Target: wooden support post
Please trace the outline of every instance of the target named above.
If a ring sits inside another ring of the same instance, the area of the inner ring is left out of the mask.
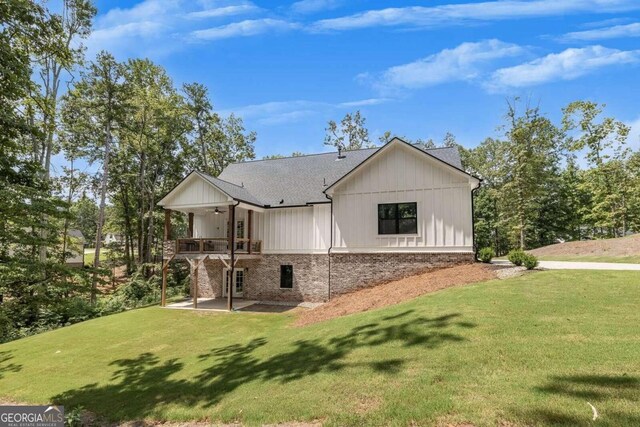
[[[172,261],[175,256],[176,255],[172,255],[171,258],[166,261],[162,268],[162,280],[161,301],[161,305],[162,307],[166,306],[166,297],[167,279],[167,275],[169,263]]]
[[[171,238],[171,210],[169,209],[165,209],[165,213],[164,232],[164,240],[170,240]]]
[[[193,235],[194,229],[194,214],[193,212],[189,212],[188,215],[188,236],[189,238],[193,238],[195,236]]]
[[[248,254],[252,254],[252,226],[253,210],[249,210],[248,213]]]
[[[231,277],[228,281],[228,287],[227,294],[228,298],[227,307],[230,312],[233,308],[232,298],[234,281],[233,280],[234,276],[235,256],[235,205],[230,205],[230,218],[229,227],[231,231],[230,234],[230,253]]]

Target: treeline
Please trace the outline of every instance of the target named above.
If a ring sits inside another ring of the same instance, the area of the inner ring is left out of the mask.
[[[631,150],[627,145],[630,130],[629,126],[605,114],[603,105],[587,101],[572,102],[562,110],[562,121],[555,124],[538,109],[515,100],[507,105],[506,119],[502,129],[504,137],[498,139],[488,138],[472,150],[459,147],[466,170],[483,179],[483,185],[475,194],[475,230],[477,247],[492,247],[497,254],[504,254],[513,248],[530,249],[563,241],[591,238],[613,238],[640,231],[640,152]]]
[[[90,0],[64,0],[60,14],[49,11],[45,3],[31,0],[0,1],[0,234],[0,341],[153,300],[158,288],[153,266],[159,255],[162,223],[156,202],[189,171],[196,169],[216,175],[230,162],[254,158],[255,133],[246,131],[241,119],[233,115],[224,118],[215,112],[206,87],[198,82],[176,86],[163,68],[146,59],[133,59],[120,63],[109,52],[101,52],[94,58],[86,58],[82,42],[89,36],[96,10]],[[99,267],[105,226],[124,236],[124,243],[109,254],[117,256],[132,279],[111,299],[98,302],[99,288],[109,276],[109,271]],[[81,229],[95,253],[93,268],[68,268],[66,261],[77,248],[71,229]],[[186,272],[177,265],[171,276],[173,285],[185,278]],[[62,170],[54,168],[54,156],[67,160]]]

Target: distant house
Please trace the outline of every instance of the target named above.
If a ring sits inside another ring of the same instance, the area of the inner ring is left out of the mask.
[[[124,242],[124,237],[122,234],[114,233],[106,233],[104,237],[104,244],[106,245],[115,244],[113,243],[119,244],[123,244]]]
[[[68,254],[66,258],[66,265],[77,267],[84,267],[84,253],[85,239],[81,231],[76,229],[69,229],[67,235],[68,235],[67,246],[66,251]]]
[[[192,286],[192,291],[203,297],[223,297],[231,287],[233,296],[264,301],[324,301],[336,295],[431,268],[473,262],[475,258],[472,219],[472,193],[481,180],[463,171],[457,148],[424,149],[395,138],[383,147],[231,164],[217,178],[193,171],[158,203],[165,209],[164,260],[187,258],[192,265],[192,282],[197,273],[198,287]],[[178,239],[171,238],[171,212],[183,213],[188,219],[187,235]]]

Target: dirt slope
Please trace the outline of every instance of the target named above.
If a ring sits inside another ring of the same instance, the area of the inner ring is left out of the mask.
[[[442,289],[496,278],[495,269],[488,264],[472,264],[440,269],[390,282],[373,287],[364,289],[340,296],[321,306],[301,313],[294,324],[296,326],[303,326],[350,314],[356,313],[395,304],[432,292]]]
[[[527,251],[539,257],[548,256],[565,256],[569,255],[582,256],[614,256],[612,257],[636,256],[640,256],[640,234],[637,234],[620,238],[599,240],[581,241],[561,243]]]

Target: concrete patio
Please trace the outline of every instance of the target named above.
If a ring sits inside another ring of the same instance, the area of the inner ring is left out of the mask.
[[[197,308],[194,310],[213,311],[227,312],[227,298],[198,298],[197,303]],[[167,304],[166,308],[173,309],[194,309],[193,300],[194,299],[190,298],[175,303]],[[234,298],[233,301],[233,310],[239,310],[248,307],[257,303],[258,301]]]

